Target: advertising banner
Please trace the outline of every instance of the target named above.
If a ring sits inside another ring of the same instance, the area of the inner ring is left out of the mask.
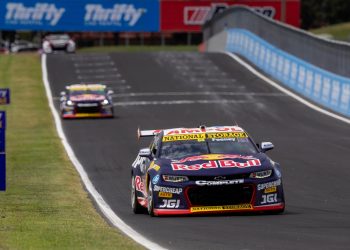
[[[0,105],[7,104],[11,103],[10,102],[10,91],[7,87],[7,89],[0,89]]]
[[[159,0],[121,0],[117,1],[113,0],[62,0],[58,1],[54,0],[2,0],[0,3],[0,29],[5,30],[69,31],[133,31],[154,32],[159,31],[159,21],[160,17],[159,10]]]
[[[161,31],[167,31],[180,32],[184,31],[191,32],[200,32],[203,24],[215,14],[233,5],[244,5],[252,7],[258,12],[280,21],[281,15],[281,0],[232,0],[212,1],[214,0],[190,1],[164,0],[161,3]],[[286,0],[286,22],[294,26],[299,27],[300,11],[300,0]]]
[[[0,130],[5,130],[6,128],[6,112],[4,111],[0,111]],[[0,152],[2,152],[1,147],[0,148]]]
[[[5,191],[6,189],[6,163],[5,144],[5,139],[6,119],[6,115],[5,111],[0,111],[0,191]]]
[[[0,191],[5,191],[6,189],[6,154],[0,152]]]

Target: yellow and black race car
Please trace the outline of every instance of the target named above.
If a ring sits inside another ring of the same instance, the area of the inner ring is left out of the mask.
[[[66,92],[61,92],[60,105],[60,109],[62,118],[74,118],[97,117],[113,117],[114,115],[113,105],[111,95],[114,92],[106,89],[108,88],[104,85],[100,84],[75,84],[66,87]]]

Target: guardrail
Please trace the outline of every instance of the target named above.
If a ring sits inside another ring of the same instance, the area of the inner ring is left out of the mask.
[[[350,68],[350,46],[346,44],[331,42],[311,36],[305,32],[295,29],[266,18],[244,7],[234,7],[215,17],[204,26],[204,39],[207,51],[221,51],[226,50],[241,55],[266,73],[277,79],[283,84],[298,93],[327,108],[344,115],[350,118],[350,76],[350,70],[347,70],[346,74],[339,74],[346,68]],[[302,47],[305,54],[293,53],[298,47]],[[322,61],[328,55],[331,57],[326,62]],[[277,32],[282,30],[284,31],[277,37]],[[315,42],[321,46],[312,47]],[[343,47],[347,49],[340,55]],[[344,65],[343,69],[338,65]],[[269,34],[274,34],[274,36],[269,36]]]
[[[240,55],[244,57],[268,74],[276,78],[290,88],[312,100],[335,111],[350,117],[350,79],[331,73],[304,61],[292,55],[281,50],[265,41],[249,31],[241,29],[231,29],[227,31],[227,37],[226,50]]]
[[[203,33],[204,41],[208,41],[212,37],[227,29],[234,28],[247,29],[271,44],[307,62],[326,70],[345,77],[350,77],[350,45],[347,43],[323,39],[304,31],[274,20],[245,7],[241,6],[239,7],[232,7],[217,15],[203,26]]]

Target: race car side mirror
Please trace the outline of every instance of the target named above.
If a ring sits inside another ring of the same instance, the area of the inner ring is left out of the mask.
[[[260,147],[262,152],[264,153],[269,150],[271,150],[275,147],[274,146],[271,142],[261,142],[261,147]]]
[[[107,93],[107,95],[111,95],[115,93],[114,92],[113,90],[108,90]]]
[[[62,91],[61,93],[60,91],[60,96],[65,96],[66,94],[66,92]]]
[[[141,157],[145,157],[151,160],[152,160],[153,156],[152,158],[152,153],[150,149],[148,148],[144,148],[140,150],[138,155]]]

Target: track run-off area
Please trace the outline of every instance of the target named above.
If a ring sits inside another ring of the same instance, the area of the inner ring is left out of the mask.
[[[142,242],[144,238],[164,248],[173,249],[349,249],[350,245],[350,164],[350,125],[314,110],[268,84],[249,71],[226,54],[186,52],[120,53],[65,54],[48,55],[46,59],[47,78],[55,108],[59,110],[59,97],[66,85],[77,83],[104,83],[114,91],[115,119],[94,119],[62,120],[62,128],[68,142],[95,189],[116,215],[139,235],[135,236]],[[276,148],[267,154],[281,164],[286,198],[286,212],[280,215],[231,215],[152,218],[146,214],[136,215],[131,210],[130,199],[131,165],[141,147],[147,145],[148,141],[137,141],[136,128],[153,129],[180,127],[194,127],[200,125],[233,125],[234,121],[247,130],[257,142],[272,141]]]

